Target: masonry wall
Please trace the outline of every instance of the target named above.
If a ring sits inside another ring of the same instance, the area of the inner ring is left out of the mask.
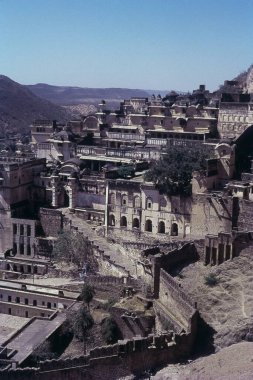
[[[52,209],[42,208],[40,210],[40,220],[43,231],[46,236],[50,236],[57,237],[59,232],[62,230],[63,226],[63,219],[62,214],[60,211]]]
[[[240,199],[238,203],[238,213],[237,226],[239,231],[252,231],[253,229],[253,202],[244,199]]]
[[[232,226],[233,204],[232,197],[222,198],[214,197],[209,194],[198,194],[193,196],[192,208],[191,223],[191,236],[196,237],[202,238],[207,234],[212,234],[216,235],[220,232],[231,232]]]
[[[91,350],[88,356],[71,359],[61,360],[54,360],[42,362],[39,369],[21,369],[0,371],[0,376],[1,380],[73,380],[90,380],[91,378],[95,380],[115,380],[121,377],[132,375],[139,376],[145,371],[151,370],[153,368],[176,362],[181,359],[186,358],[191,350],[192,343],[190,334],[176,335],[170,332],[159,336],[150,336],[146,338],[136,338],[132,340],[121,341],[117,344],[110,346],[102,347]]]

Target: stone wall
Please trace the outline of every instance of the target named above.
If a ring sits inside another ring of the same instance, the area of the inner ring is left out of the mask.
[[[121,377],[132,375],[139,376],[156,367],[176,362],[187,357],[191,351],[192,345],[192,340],[190,334],[175,334],[169,331],[169,333],[158,335],[151,335],[145,338],[136,338],[132,340],[121,341],[114,345],[104,347],[96,348],[90,351],[89,355],[72,359],[58,360],[50,360],[45,362],[41,362],[39,368],[8,370],[0,370],[0,376],[1,380],[71,380],[90,380],[91,378],[97,380],[115,380]]]
[[[46,236],[50,236],[57,237],[59,232],[62,230],[63,226],[63,217],[61,211],[45,208],[40,208],[40,220],[43,231]]]
[[[218,194],[210,195],[212,194],[198,194],[193,196],[191,222],[191,234],[194,238],[197,237],[201,238],[207,234],[214,234],[216,235],[220,232],[226,232],[230,233],[232,228],[233,206],[233,197],[222,197]]]
[[[252,231],[253,229],[253,221],[252,223],[253,217],[253,202],[248,200],[242,199],[240,199],[238,203],[238,213],[237,226],[239,231]]]

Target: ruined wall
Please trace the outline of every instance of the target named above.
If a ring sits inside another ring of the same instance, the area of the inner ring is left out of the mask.
[[[195,302],[188,297],[181,287],[179,282],[177,281],[165,271],[161,269],[160,277],[159,298],[155,303],[158,313],[161,318],[165,318],[166,321],[170,323],[172,328],[177,332],[179,332],[183,330],[189,332],[192,328],[192,319],[194,319],[196,313]]]
[[[0,256],[4,257],[3,256],[4,252],[8,249],[12,248],[13,244],[12,239],[12,227],[10,211],[0,210]]]
[[[237,226],[239,231],[253,231],[253,202],[248,200],[243,199],[239,199],[238,204],[238,213]]]
[[[44,208],[40,208],[40,220],[43,231],[46,236],[50,236],[57,237],[59,232],[62,230],[63,226],[63,217],[61,212],[57,210]]]
[[[197,237],[201,238],[207,234],[214,234],[216,235],[220,232],[231,232],[232,226],[233,205],[233,201],[232,197],[219,197],[211,196],[211,194],[198,194],[193,196],[192,208],[191,223],[191,234],[193,237]]]

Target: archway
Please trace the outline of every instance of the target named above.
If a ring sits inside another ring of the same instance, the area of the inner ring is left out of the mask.
[[[165,225],[164,221],[160,221],[158,225],[158,233],[160,233],[164,234],[165,232]]]
[[[171,232],[171,236],[178,236],[178,224],[176,223],[172,223]]]
[[[140,226],[139,219],[138,218],[134,218],[133,221],[133,228],[139,228]]]
[[[127,220],[126,216],[122,216],[120,222],[120,226],[123,227],[127,227]]]
[[[115,217],[112,213],[110,216],[109,214],[109,225],[111,226],[115,226]]]
[[[150,232],[152,232],[152,221],[148,219],[147,221],[146,219],[145,226],[145,231]]]

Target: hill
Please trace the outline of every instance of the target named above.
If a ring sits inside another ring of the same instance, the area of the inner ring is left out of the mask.
[[[36,95],[40,97],[48,100],[56,104],[63,105],[69,105],[90,104],[97,105],[103,99],[107,101],[110,106],[118,105],[120,101],[134,97],[149,97],[150,95],[149,91],[141,90],[137,89],[115,88],[86,88],[82,87],[60,86],[55,86],[41,83],[33,85],[27,85],[26,87]]]
[[[29,129],[29,125],[36,119],[55,119],[61,121],[65,121],[69,119],[69,114],[67,110],[44,99],[40,98],[30,91],[27,87],[20,84],[3,75],[0,75],[0,136],[3,136],[7,133],[26,133]]]

